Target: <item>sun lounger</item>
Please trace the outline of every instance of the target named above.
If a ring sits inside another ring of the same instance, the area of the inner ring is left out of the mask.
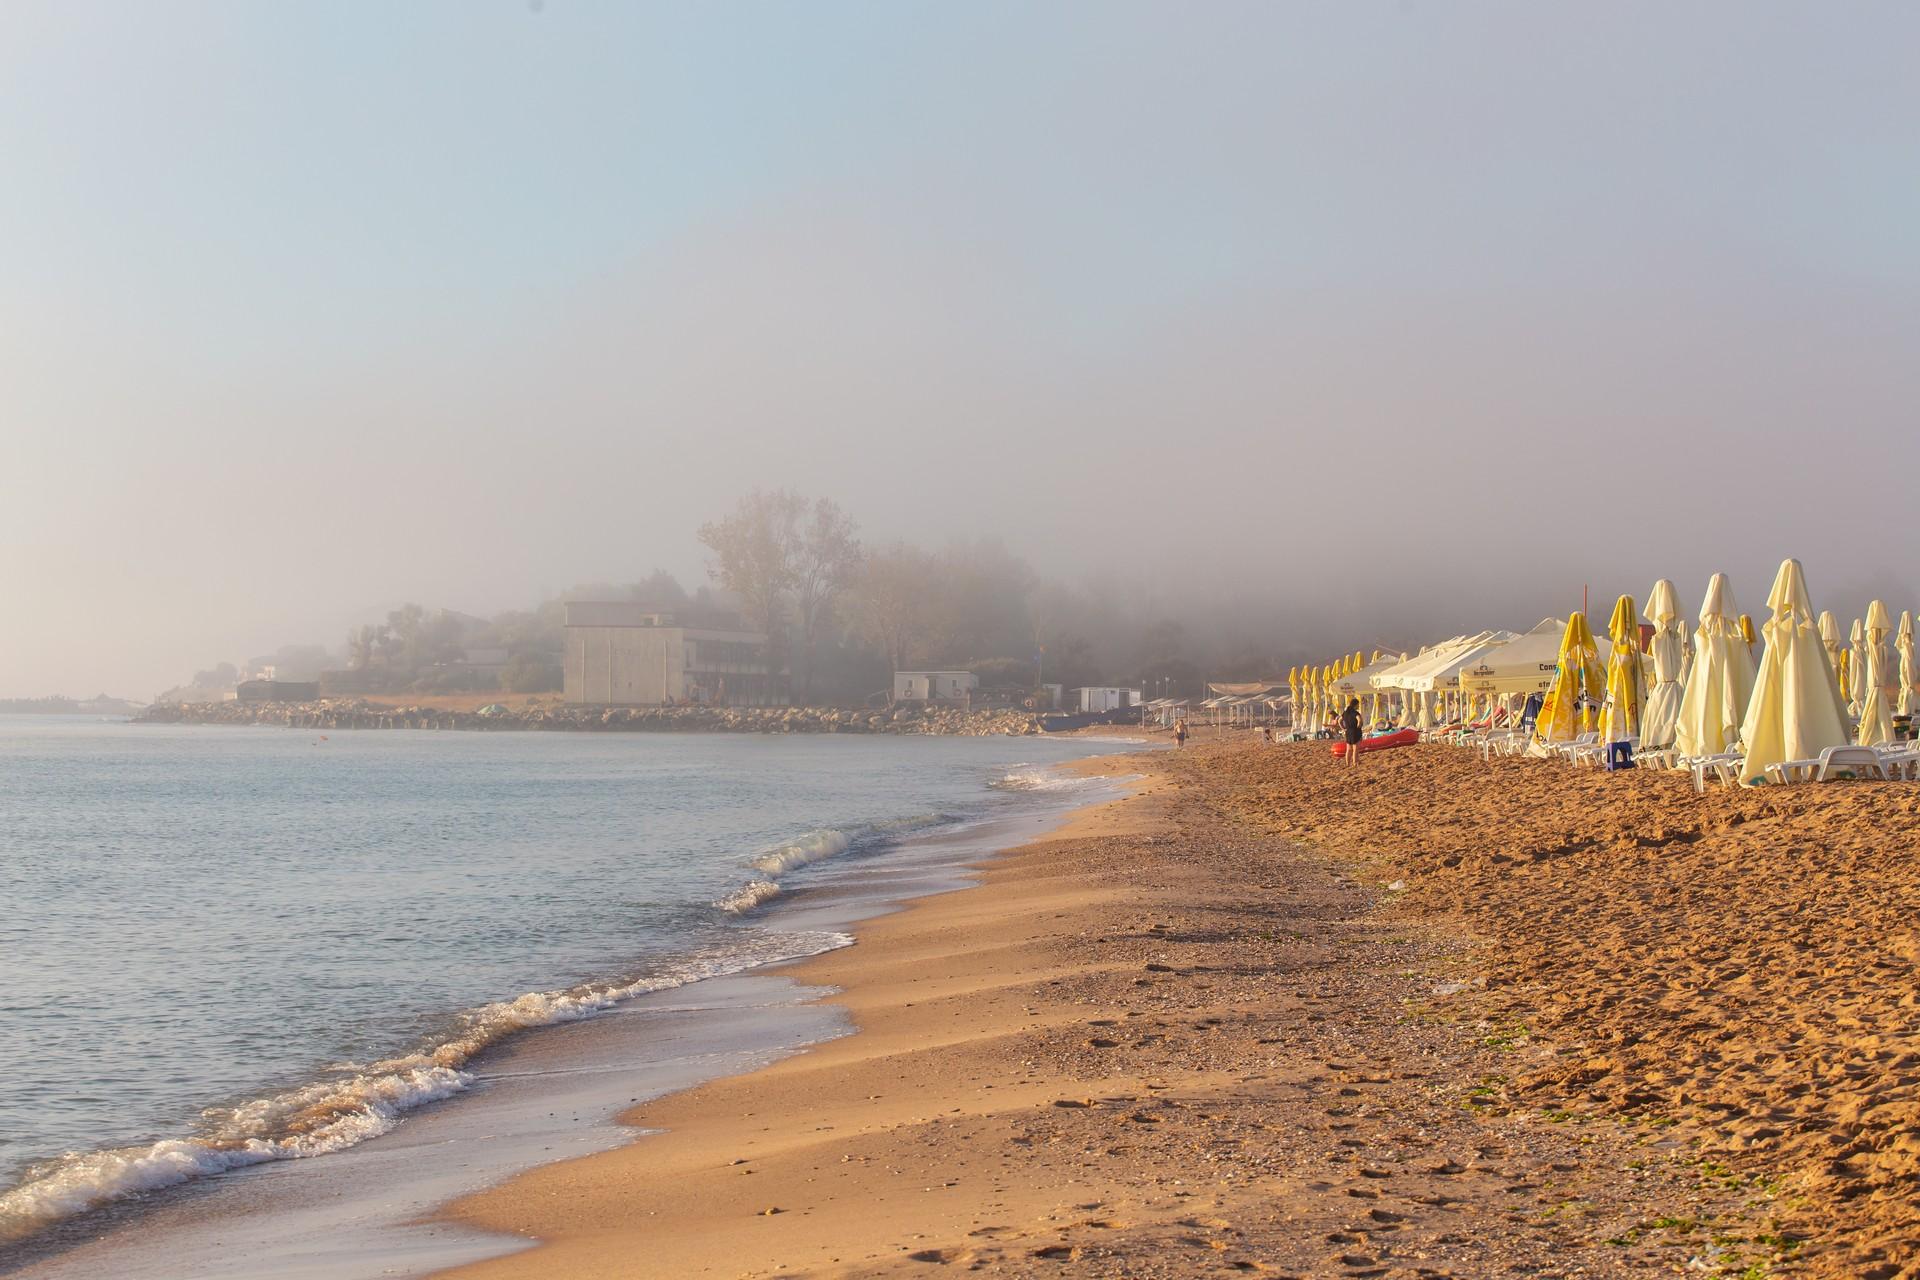
[[[1693,787],[1696,793],[1704,793],[1706,777],[1710,775],[1719,779],[1723,785],[1730,787],[1738,784],[1741,769],[1744,764],[1744,752],[1726,752],[1704,756],[1683,758],[1683,762],[1691,771]]]
[[[1872,777],[1885,780],[1888,776],[1879,754],[1869,747],[1829,747],[1821,753],[1817,780],[1825,781],[1832,777]]]
[[[1920,752],[1904,746],[1898,749],[1880,750],[1880,763],[1890,779],[1920,780]]]
[[[1870,747],[1850,746],[1837,746],[1824,749],[1818,759],[1803,759],[1784,761],[1768,766],[1766,772],[1771,781],[1783,784],[1845,778],[1871,777],[1885,780],[1891,776],[1883,755]]]

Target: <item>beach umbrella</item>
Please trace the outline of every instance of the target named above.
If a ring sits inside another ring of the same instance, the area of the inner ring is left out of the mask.
[[[1703,756],[1724,752],[1737,740],[1741,723],[1752,692],[1755,670],[1750,648],[1741,631],[1739,613],[1726,575],[1717,573],[1710,580],[1695,637],[1695,653],[1682,689],[1680,709],[1674,732],[1674,746],[1682,756]]]
[[[1538,715],[1535,733],[1540,742],[1550,743],[1573,740],[1580,733],[1583,719],[1590,720],[1590,709],[1582,716],[1580,704],[1598,702],[1606,688],[1606,672],[1597,658],[1597,647],[1584,613],[1576,612],[1570,615],[1561,642],[1554,676]]]
[[[1911,613],[1903,610],[1894,646],[1898,656],[1898,675],[1899,681],[1897,713],[1910,716],[1914,710],[1915,677],[1920,674],[1920,665],[1916,664],[1914,629]]]
[[[1638,610],[1632,596],[1622,595],[1618,599],[1609,623],[1609,637],[1613,647],[1607,664],[1606,694],[1599,721],[1600,740],[1609,743],[1625,741],[1638,736],[1645,702],[1645,679],[1638,644]]]
[[[1896,671],[1892,648],[1887,642],[1891,622],[1883,602],[1876,599],[1870,603],[1864,625],[1862,645],[1857,647],[1854,661],[1861,689],[1861,707],[1856,739],[1861,745],[1877,745],[1893,741],[1893,713]]]
[[[1747,750],[1740,778],[1744,784],[1764,780],[1766,766],[1788,760],[1817,758],[1826,747],[1846,745],[1850,739],[1845,708],[1832,663],[1813,615],[1801,565],[1790,558],[1782,564],[1767,602],[1772,615],[1764,625],[1765,652],[1740,733]]]
[[[1819,615],[1817,624],[1820,644],[1826,653],[1832,670],[1837,678],[1841,667],[1841,655],[1843,648],[1838,623],[1830,611],[1824,611]]]
[[[1738,625],[1741,636],[1751,655],[1752,648],[1756,641],[1756,629],[1751,616],[1743,613],[1738,616]]]
[[[1642,749],[1663,748],[1673,743],[1680,710],[1686,659],[1685,632],[1674,585],[1670,580],[1661,579],[1653,587],[1644,616],[1655,626],[1650,646],[1654,669],[1652,686],[1647,698],[1640,728]]]
[[[1843,666],[1841,672],[1841,686],[1847,697],[1849,713],[1857,718],[1861,715],[1865,699],[1867,675],[1863,649],[1866,639],[1861,619],[1855,618],[1849,632],[1850,648],[1843,653]]]
[[[1301,710],[1299,668],[1296,666],[1289,669],[1287,680],[1289,699],[1291,728],[1295,731],[1301,730]]]

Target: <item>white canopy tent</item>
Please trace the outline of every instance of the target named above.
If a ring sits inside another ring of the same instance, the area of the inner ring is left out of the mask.
[[[1546,618],[1531,629],[1479,655],[1476,661],[1459,672],[1461,690],[1470,696],[1512,697],[1546,693],[1553,682],[1566,623],[1564,619]],[[1603,664],[1610,660],[1611,644],[1607,638],[1596,635],[1597,657]]]

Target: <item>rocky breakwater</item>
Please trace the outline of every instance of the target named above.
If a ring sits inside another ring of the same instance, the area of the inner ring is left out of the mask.
[[[914,704],[882,709],[778,708],[536,706],[521,708],[491,707],[473,711],[375,704],[359,699],[332,699],[309,702],[235,702],[153,705],[134,718],[136,723],[249,725],[328,730],[399,728],[453,730],[656,731],[772,733],[879,733],[973,736],[1034,734],[1042,731],[1038,718],[1029,712],[1011,709],[970,710]]]

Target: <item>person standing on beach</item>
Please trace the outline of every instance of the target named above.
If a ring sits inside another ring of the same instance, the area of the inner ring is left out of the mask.
[[[1188,727],[1184,718],[1178,718],[1174,725],[1174,735],[1177,748],[1183,746],[1188,736]]]
[[[1359,748],[1362,738],[1360,703],[1357,697],[1351,700],[1341,715],[1340,720],[1343,730],[1346,747],[1345,756],[1348,764],[1355,764],[1360,754]]]

